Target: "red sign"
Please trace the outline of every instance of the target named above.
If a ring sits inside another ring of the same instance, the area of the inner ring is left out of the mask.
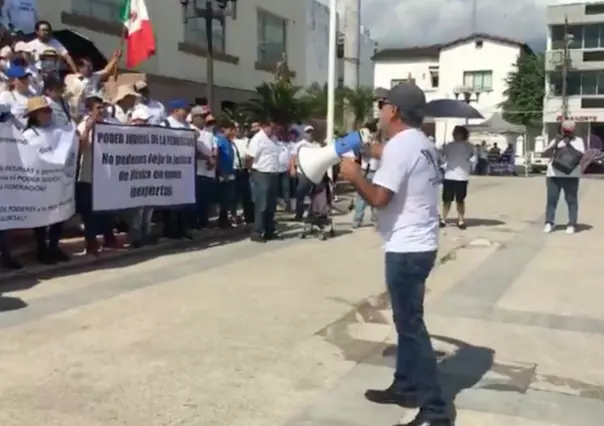
[[[598,121],[598,117],[597,116],[577,115],[572,115],[567,117],[568,120],[571,120],[577,122],[594,122]],[[563,115],[558,115],[557,120],[558,121],[563,121],[564,119]]]

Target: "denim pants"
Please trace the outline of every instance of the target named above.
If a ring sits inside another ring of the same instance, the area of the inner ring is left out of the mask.
[[[367,207],[367,203],[364,198],[357,194],[355,201],[355,212],[353,222],[360,225],[363,221],[365,213]],[[370,171],[366,175],[366,180],[372,181],[375,173],[376,172]],[[371,207],[372,221],[374,218],[375,213],[373,207]]]
[[[219,214],[219,223],[224,224],[228,222],[229,217],[228,216],[234,209],[236,214],[236,205],[237,200],[235,196],[235,180],[227,177],[218,182],[218,188],[217,192],[219,196],[220,211]]]
[[[153,213],[153,208],[149,207],[143,207],[139,208],[133,209],[129,212],[129,235],[131,242],[141,243],[148,242],[151,232],[151,225]]]
[[[298,219],[302,219],[305,211],[305,206],[304,202],[306,197],[310,194],[313,184],[307,177],[300,173],[297,178],[297,181],[295,197],[296,198],[295,217]]]
[[[387,287],[391,300],[394,322],[398,335],[396,369],[394,376],[394,386],[400,393],[413,394],[419,396],[422,403],[420,411],[425,418],[432,419],[447,418],[447,406],[443,398],[441,388],[438,381],[436,357],[424,321],[424,308],[425,282],[434,265],[436,257],[436,251],[407,253],[387,252],[385,256],[385,271]]]
[[[279,196],[284,202],[287,210],[291,210],[291,180],[289,172],[280,172],[279,175]]]
[[[200,229],[206,227],[209,223],[210,210],[217,201],[217,182],[215,178],[204,176],[196,176],[196,210],[193,221],[194,228]]]
[[[555,177],[548,177],[546,180],[546,194],[547,192],[545,222],[553,225],[555,222],[555,215],[560,194],[562,190],[568,207],[568,226],[576,226],[578,219],[578,200],[579,178]]]
[[[42,253],[48,251],[54,251],[58,249],[59,244],[63,229],[63,222],[59,222],[46,227],[38,227],[33,230],[37,248],[38,253]]]
[[[78,182],[76,185],[76,210],[82,218],[85,228],[85,240],[87,244],[96,244],[96,238],[99,233],[103,235],[105,244],[111,244],[115,242],[115,236],[113,233],[113,222],[114,215],[110,212],[94,212],[92,209],[92,184],[87,182]]]
[[[250,176],[249,172],[246,170],[237,170],[235,178],[235,211],[230,212],[233,216],[237,216],[237,209],[240,203],[241,204],[245,222],[249,224],[254,222],[254,205],[252,200]]]
[[[279,190],[279,183],[280,175],[277,173],[267,173],[253,170],[251,176],[254,201],[254,218],[253,233],[257,235],[270,235],[275,233],[275,215]]]

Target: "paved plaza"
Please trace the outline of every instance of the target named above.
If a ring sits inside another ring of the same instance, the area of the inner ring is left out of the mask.
[[[185,251],[103,265],[98,269],[46,279],[3,280],[0,285],[0,422],[1,426],[389,426],[412,417],[413,411],[370,404],[362,398],[365,388],[389,386],[392,375],[394,333],[383,280],[383,261],[378,237],[370,227],[350,231],[350,217],[338,217],[339,236],[325,242],[295,238],[296,228],[291,224],[285,240],[260,246],[243,240],[204,249],[192,245]],[[456,400],[458,426],[600,426],[604,417],[604,296],[601,230],[604,226],[604,180],[586,179],[581,182],[580,218],[583,225],[577,235],[541,234],[545,196],[544,178],[475,178],[470,185],[468,230],[444,229],[438,265],[428,282],[427,321],[439,357],[443,383],[448,395]],[[564,224],[566,206],[562,201],[557,215]]]

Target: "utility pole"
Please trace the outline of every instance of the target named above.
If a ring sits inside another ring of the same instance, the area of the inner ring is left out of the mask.
[[[568,19],[569,18],[565,17],[564,28],[564,43],[563,47],[562,70],[562,112],[562,118],[567,119],[569,115],[568,112],[568,74],[570,66],[570,58],[569,51],[570,45],[573,40],[573,36],[568,33]]]
[[[342,0],[343,6],[343,41],[344,45],[343,72],[343,82],[345,87],[355,90],[359,89],[360,59],[360,12],[361,0]],[[353,113],[347,106],[345,109],[345,125],[348,131],[353,130],[355,117]]]

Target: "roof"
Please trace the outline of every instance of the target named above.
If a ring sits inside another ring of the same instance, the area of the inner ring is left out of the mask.
[[[528,53],[532,52],[527,44],[520,41],[505,37],[491,35],[484,33],[475,33],[473,34],[444,43],[423,46],[419,46],[403,48],[387,48],[377,51],[372,58],[373,61],[385,61],[406,58],[437,58],[439,54],[442,50],[478,39],[491,41],[520,48]]]

